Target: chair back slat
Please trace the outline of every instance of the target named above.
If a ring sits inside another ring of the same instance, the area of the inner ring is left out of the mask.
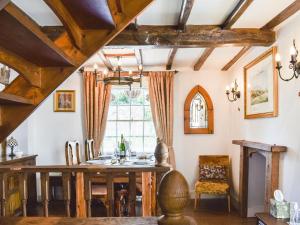
[[[68,166],[73,165],[77,165],[81,163],[80,156],[80,145],[78,141],[67,141],[65,147],[65,151],[66,163]]]
[[[94,140],[92,139],[87,139],[85,142],[85,157],[86,161],[93,160],[95,158],[94,153]]]

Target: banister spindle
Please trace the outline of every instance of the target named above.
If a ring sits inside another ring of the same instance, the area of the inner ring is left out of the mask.
[[[44,216],[47,217],[48,217],[49,213],[48,205],[49,203],[49,173],[45,172],[46,173],[42,172],[41,175],[41,194],[44,210]]]
[[[22,207],[23,217],[26,217],[27,215],[27,207],[28,193],[27,186],[28,178],[28,174],[26,173],[21,173],[19,176],[19,184],[20,196],[22,203]]]
[[[65,204],[66,213],[67,217],[69,217],[71,216],[70,211],[71,192],[71,174],[68,172],[62,174],[63,184],[63,193]]]
[[[6,190],[7,178],[7,174],[5,173],[0,173],[0,197],[1,209],[1,213],[0,211],[1,216],[6,216]]]

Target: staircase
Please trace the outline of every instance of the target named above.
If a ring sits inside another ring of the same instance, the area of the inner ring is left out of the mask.
[[[154,0],[44,0],[61,21],[65,29],[57,34],[55,30],[45,33],[41,27],[14,4],[7,0],[0,0],[0,62],[17,71],[20,75],[0,93],[0,143],[23,122],[56,88],[74,72],[90,57],[107,44],[119,33],[144,9]]]

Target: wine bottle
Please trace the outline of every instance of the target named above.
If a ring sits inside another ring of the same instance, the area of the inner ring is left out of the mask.
[[[120,158],[122,159],[126,157],[126,151],[125,140],[123,134],[121,136],[121,140],[119,148],[120,148]]]

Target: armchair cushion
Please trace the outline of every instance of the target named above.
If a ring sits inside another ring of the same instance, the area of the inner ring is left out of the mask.
[[[216,180],[221,180],[225,181],[227,179],[226,168],[226,167],[221,165],[217,165],[211,164],[212,165],[205,164],[200,166],[200,173],[199,180],[202,181],[215,179]]]
[[[195,191],[196,193],[207,194],[216,195],[227,194],[229,191],[229,186],[227,183],[219,182],[214,182],[210,181],[210,182],[201,181],[197,181],[195,185]]]

